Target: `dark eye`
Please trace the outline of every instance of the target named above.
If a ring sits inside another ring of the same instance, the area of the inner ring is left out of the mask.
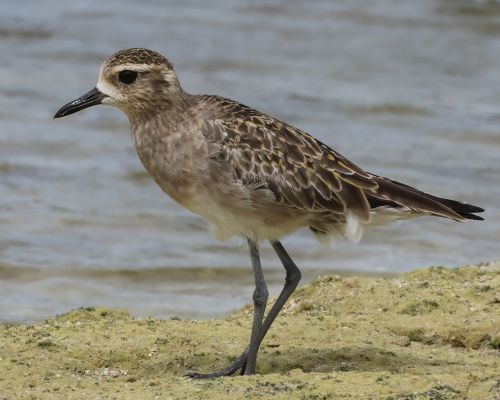
[[[134,82],[139,74],[135,71],[129,70],[123,70],[119,72],[118,76],[118,80],[122,83],[126,84],[130,84]]]

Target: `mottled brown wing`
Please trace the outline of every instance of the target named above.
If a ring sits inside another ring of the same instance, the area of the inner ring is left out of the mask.
[[[206,96],[206,104],[212,103],[217,105],[218,115],[204,124],[203,131],[212,147],[211,152],[211,161],[228,172],[241,184],[255,189],[264,188],[269,189],[274,195],[276,201],[288,207],[313,212],[343,214],[351,210],[363,222],[370,221],[370,210],[380,207],[390,207],[409,212],[434,215],[456,220],[473,219],[483,219],[475,214],[484,211],[482,208],[453,200],[437,197],[396,181],[366,172],[329,147],[317,140],[307,133],[263,113],[234,101],[216,96]],[[344,219],[339,216],[339,222]]]
[[[365,190],[375,190],[378,186],[371,175],[353,164],[337,153],[308,134],[273,118],[248,109],[247,114],[230,119],[216,119],[206,123],[204,129],[206,136],[211,139],[214,146],[211,157],[219,166],[223,163],[230,169],[234,178],[242,184],[260,188],[265,187],[274,194],[276,201],[288,207],[315,212],[330,212],[343,214],[349,209],[359,216],[363,222],[370,219],[370,206],[365,194]]]

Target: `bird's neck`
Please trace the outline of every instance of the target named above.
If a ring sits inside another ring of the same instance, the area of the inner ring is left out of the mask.
[[[123,110],[128,117],[132,127],[147,124],[156,121],[167,122],[168,120],[175,121],[189,108],[192,96],[181,89],[178,93],[167,95],[169,96],[157,96],[153,99],[149,99],[148,101],[141,101],[135,102],[125,109]]]

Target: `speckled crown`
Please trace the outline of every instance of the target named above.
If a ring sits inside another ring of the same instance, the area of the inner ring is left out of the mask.
[[[173,69],[173,66],[167,59],[157,52],[148,49],[142,48],[130,48],[121,50],[108,57],[105,62],[108,67],[112,67],[125,64],[136,64],[159,65],[167,65],[171,69]]]

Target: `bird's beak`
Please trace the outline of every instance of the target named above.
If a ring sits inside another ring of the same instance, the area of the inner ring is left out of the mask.
[[[108,96],[101,92],[96,88],[95,88],[78,98],[70,102],[59,109],[54,116],[54,118],[58,118],[66,116],[72,114],[89,107],[96,105],[101,104],[103,99]]]

